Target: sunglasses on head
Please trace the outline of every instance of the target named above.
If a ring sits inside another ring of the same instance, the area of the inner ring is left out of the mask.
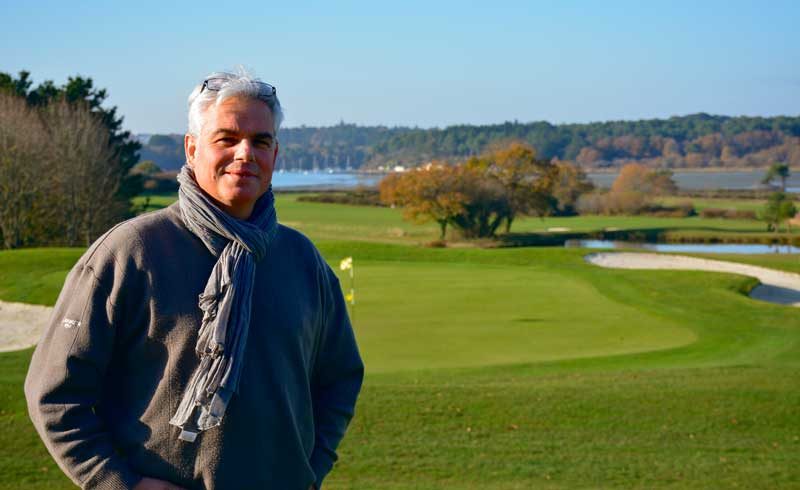
[[[231,82],[231,79],[222,77],[207,78],[204,81],[201,88],[201,94],[204,90],[215,91],[220,91],[226,84]],[[275,97],[276,93],[276,88],[270,84],[260,81],[253,81],[249,83],[256,84],[259,88],[259,97],[270,98]]]

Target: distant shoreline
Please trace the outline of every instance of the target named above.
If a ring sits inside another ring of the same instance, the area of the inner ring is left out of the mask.
[[[675,173],[698,173],[702,174],[713,173],[740,173],[763,172],[765,171],[770,167],[767,166],[763,167],[726,167],[682,168],[658,168],[658,170],[669,170]],[[620,172],[620,168],[600,168],[582,167],[585,173],[608,174],[617,174]]]

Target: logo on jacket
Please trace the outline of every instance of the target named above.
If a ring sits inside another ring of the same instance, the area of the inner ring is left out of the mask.
[[[81,325],[81,321],[72,319],[66,318],[62,321],[62,326],[65,328],[69,329],[73,328],[78,327]]]

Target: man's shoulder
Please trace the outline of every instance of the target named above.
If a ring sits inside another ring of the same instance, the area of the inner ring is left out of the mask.
[[[176,203],[165,208],[155,211],[142,214],[117,224],[97,239],[89,248],[83,258],[86,263],[100,260],[104,257],[114,257],[118,260],[129,257],[141,259],[146,253],[145,249],[151,244],[162,243],[174,237],[176,233],[181,233],[181,228],[179,210]]]
[[[278,226],[278,232],[277,236],[282,245],[291,247],[294,249],[309,252],[315,252],[316,248],[309,238],[301,232],[289,226],[279,223]]]
[[[278,255],[285,257],[289,255],[293,256],[300,261],[317,269],[325,268],[326,264],[319,250],[309,238],[301,232],[295,229],[279,223],[277,236],[278,240]]]

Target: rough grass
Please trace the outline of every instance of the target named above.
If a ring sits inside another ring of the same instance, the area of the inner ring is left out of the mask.
[[[368,241],[395,218],[379,216],[372,232],[360,213],[332,204],[321,218],[310,203],[279,208],[281,215],[305,219],[307,233],[330,237],[346,234],[351,241],[317,239],[322,253],[335,265],[343,256],[355,257],[358,301],[353,318],[368,373],[353,424],[340,450],[341,461],[325,483],[328,489],[717,488],[799,488],[800,480],[800,316],[797,309],[758,302],[744,296],[755,281],[739,276],[698,272],[605,270],[585,263],[582,250],[553,248],[523,249],[433,249]],[[25,415],[21,387],[31,350],[0,355],[0,488],[72,488],[43,449]],[[0,253],[0,299],[52,304],[69,267],[82,252],[76,249],[43,249]],[[800,272],[795,256],[730,256],[732,260]]]

